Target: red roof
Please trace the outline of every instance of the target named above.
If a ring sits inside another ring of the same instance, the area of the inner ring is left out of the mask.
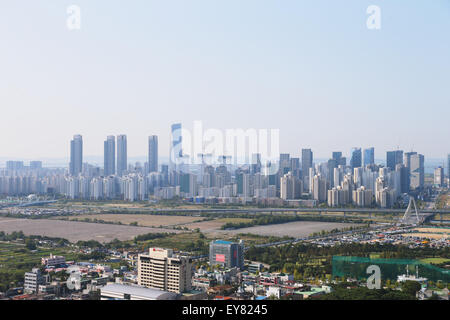
[[[215,300],[232,300],[232,299],[231,297],[221,296],[217,296],[216,295]]]

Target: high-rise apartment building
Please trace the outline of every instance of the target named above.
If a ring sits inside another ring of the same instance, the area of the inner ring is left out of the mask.
[[[150,248],[148,254],[142,254],[138,255],[138,284],[142,286],[159,289],[176,293],[183,293],[191,290],[192,270],[192,259],[189,257],[174,254],[172,249]]]
[[[280,187],[280,195],[281,199],[285,200],[289,200],[300,199],[303,189],[302,183],[300,179],[299,179],[291,173],[293,172],[289,172],[282,177],[281,176]]]
[[[82,136],[80,135],[75,135],[71,141],[70,146],[70,164],[69,171],[70,175],[77,175],[81,173],[82,172],[83,158],[83,143]]]
[[[149,137],[148,144],[148,156],[149,172],[158,172],[158,136],[154,135],[153,135]]]
[[[364,188],[366,187],[362,186],[353,191],[353,202],[355,205],[360,207],[369,206],[372,204],[373,196],[373,191],[369,189],[370,190],[368,190]]]
[[[115,156],[116,156],[115,151],[115,136],[108,136],[106,141],[104,141],[104,174],[105,176],[114,175],[116,171]]]
[[[127,170],[128,165],[127,160],[127,136],[125,135],[120,135],[118,136],[117,137],[117,175],[122,176]]]
[[[321,202],[325,202],[327,199],[327,180],[320,174],[316,174],[313,178],[311,182],[312,186],[312,195],[313,199],[318,201]]]
[[[339,186],[328,190],[327,194],[327,201],[329,206],[331,207],[335,207],[344,205],[348,203],[349,196],[348,194],[349,190],[344,190]]]

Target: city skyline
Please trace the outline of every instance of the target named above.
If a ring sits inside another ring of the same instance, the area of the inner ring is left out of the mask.
[[[160,155],[160,151],[158,141],[160,135],[151,135],[147,136],[147,155],[129,155],[127,150],[128,140],[127,134],[121,134],[117,135],[117,150],[116,147],[116,136],[110,134],[103,139],[103,155],[85,155],[84,149],[85,141],[84,136],[80,134],[75,134],[70,142],[70,149],[67,157],[57,158],[48,158],[44,157],[30,158],[0,157],[0,164],[10,161],[22,161],[31,163],[35,161],[41,161],[45,167],[45,160],[49,161],[56,160],[63,161],[68,158],[67,163],[70,172],[81,172],[81,167],[82,163],[88,163],[99,165],[102,158],[102,167],[113,174],[117,172],[120,176],[122,171],[126,170],[128,166],[128,160],[133,159],[137,161],[145,160],[150,166],[150,172],[156,171],[161,162],[166,164],[170,163],[170,155]],[[301,159],[302,170],[308,169],[311,165],[310,163],[317,163],[317,161],[327,161],[327,159],[333,159],[339,164],[339,159],[347,160],[350,167],[358,167],[365,166],[369,164],[383,164],[391,169],[395,169],[395,164],[403,162],[403,154],[407,157],[408,155],[417,154],[417,151],[407,151],[403,149],[388,150],[381,156],[374,147],[353,147],[348,154],[336,148],[329,152],[329,156],[316,156],[315,148],[299,148],[297,153],[287,153],[280,150],[280,155],[284,154]],[[185,154],[181,141],[181,124],[178,123],[171,126],[171,135],[177,135],[176,140],[172,141],[170,146],[177,150],[176,153],[183,153],[183,157],[188,157],[191,155]],[[434,166],[441,160],[444,168],[447,168],[450,154],[445,151],[442,158],[431,158],[427,156],[426,159],[432,160]],[[72,168],[71,164],[76,157],[76,168]],[[352,156],[356,153],[356,158],[354,161]],[[352,165],[352,161],[357,162]],[[153,161],[153,165],[149,164]],[[307,165],[303,165],[304,161]]]

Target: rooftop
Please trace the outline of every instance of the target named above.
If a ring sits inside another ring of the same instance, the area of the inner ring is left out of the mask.
[[[102,293],[105,292],[110,292],[114,294],[128,294],[133,296],[137,296],[142,298],[146,298],[150,300],[176,300],[179,296],[178,294],[161,290],[137,286],[126,285],[114,283],[115,284],[108,284],[101,289]]]
[[[221,240],[215,240],[214,243],[219,244],[232,244],[232,243],[231,241]]]

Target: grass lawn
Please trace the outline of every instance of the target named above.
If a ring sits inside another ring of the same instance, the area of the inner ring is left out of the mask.
[[[450,263],[450,259],[444,258],[427,258],[419,260],[424,263],[433,264],[439,264],[446,263]]]

